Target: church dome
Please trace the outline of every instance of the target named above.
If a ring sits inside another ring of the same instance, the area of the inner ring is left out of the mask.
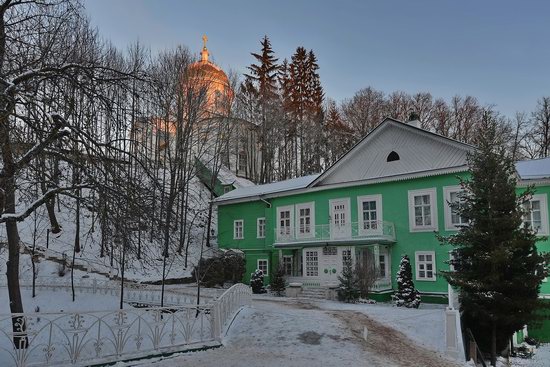
[[[220,112],[216,106],[221,102],[220,99],[227,100],[231,100],[233,96],[228,77],[222,69],[209,60],[209,52],[206,46],[207,37],[203,35],[203,46],[200,60],[191,64],[187,67],[186,74],[188,83],[197,87],[206,88],[208,101],[208,109],[212,112]]]

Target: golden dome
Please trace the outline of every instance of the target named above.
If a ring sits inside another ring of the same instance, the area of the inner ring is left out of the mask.
[[[222,69],[209,60],[209,53],[206,44],[208,38],[203,35],[203,47],[201,51],[201,59],[189,65],[186,71],[187,82],[193,87],[206,88],[208,101],[208,109],[213,113],[221,113],[218,107],[222,101],[231,101],[233,97],[233,92],[231,89],[228,77]],[[223,103],[225,110],[228,103]]]

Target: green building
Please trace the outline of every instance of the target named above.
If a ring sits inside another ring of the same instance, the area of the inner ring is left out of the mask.
[[[218,243],[221,248],[241,249],[246,255],[246,282],[253,270],[262,269],[268,281],[271,274],[280,264],[284,267],[288,282],[299,283],[304,288],[321,288],[334,286],[342,269],[344,258],[350,256],[356,261],[375,263],[379,276],[374,288],[373,298],[388,300],[396,287],[396,273],[401,257],[406,254],[411,260],[415,285],[421,293],[423,302],[447,303],[452,291],[439,271],[448,269],[450,246],[443,246],[437,240],[434,232],[450,235],[462,222],[460,217],[451,211],[448,203],[455,200],[460,189],[458,178],[468,176],[467,155],[474,147],[419,128],[415,122],[407,124],[391,119],[386,119],[333,165],[323,173],[269,184],[240,188],[229,192],[215,199],[218,210]],[[525,218],[543,237],[549,234],[549,226],[547,197],[550,190],[550,159],[519,162],[517,166],[519,178],[518,193],[529,184],[536,184],[536,193],[531,202],[531,214]],[[530,333],[550,342],[550,321]],[[544,282],[541,288],[541,297],[550,298],[550,283]],[[550,251],[550,240],[537,243],[541,251]]]

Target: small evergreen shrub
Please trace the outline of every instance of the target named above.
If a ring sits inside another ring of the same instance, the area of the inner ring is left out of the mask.
[[[250,285],[254,294],[257,294],[266,293],[266,291],[264,285],[264,275],[262,271],[258,269],[253,273],[251,275]]]
[[[343,267],[342,274],[337,277],[340,283],[339,287],[337,291],[338,299],[341,301],[349,303],[354,302],[358,300],[360,296],[360,281],[357,275],[353,266],[351,258],[345,258]]]
[[[412,278],[412,270],[409,257],[406,255],[402,257],[397,275],[397,282],[398,288],[392,298],[397,307],[418,308],[420,306],[421,300],[419,293],[415,288]]]
[[[274,292],[277,296],[281,296],[283,295],[286,288],[285,285],[284,272],[284,268],[281,266],[279,266],[276,271],[272,278],[270,286],[271,291]]]

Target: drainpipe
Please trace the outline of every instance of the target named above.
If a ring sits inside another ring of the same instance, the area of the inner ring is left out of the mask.
[[[259,199],[268,205],[268,208],[271,208],[272,206],[270,202],[262,198],[261,194],[259,197]]]

